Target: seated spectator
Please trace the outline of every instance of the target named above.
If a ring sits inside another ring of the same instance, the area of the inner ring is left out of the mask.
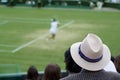
[[[115,57],[114,63],[118,73],[120,73],[120,55],[119,55]]]
[[[59,79],[62,80],[120,80],[120,74],[113,72],[109,72],[104,70],[104,67],[109,63],[111,56],[110,50],[109,49],[102,41],[97,35],[93,34],[88,34],[85,39],[81,42],[77,42],[71,45],[70,49],[70,53],[72,57],[72,58],[75,62],[77,64],[81,67],[82,67],[82,68],[81,72],[70,76],[68,76],[65,78]]]
[[[111,55],[111,59],[108,64],[104,69],[106,71],[108,71],[117,72],[116,68],[114,64],[114,57],[112,56]]]
[[[30,66],[27,72],[27,79],[25,80],[40,80],[40,77],[38,71],[35,66]]]
[[[75,63],[71,56],[70,51],[70,47],[69,49],[65,51],[64,57],[65,59],[64,58],[66,66],[66,71],[67,69],[68,74],[79,73],[80,72],[82,68]]]
[[[60,65],[54,64],[48,64],[45,69],[45,70],[42,80],[59,80],[61,76],[61,70],[59,66]]]
[[[108,71],[117,72],[116,68],[113,62],[111,61],[109,61],[108,65],[103,69],[106,71]]]

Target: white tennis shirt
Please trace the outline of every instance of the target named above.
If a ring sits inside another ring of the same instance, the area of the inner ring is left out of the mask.
[[[51,22],[50,34],[51,33],[55,34],[56,33],[59,22],[58,21],[55,21]]]

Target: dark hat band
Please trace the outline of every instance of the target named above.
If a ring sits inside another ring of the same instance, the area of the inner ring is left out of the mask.
[[[100,61],[102,59],[103,55],[100,57],[96,59],[91,59],[86,56],[82,53],[81,48],[80,50],[81,44],[79,47],[79,55],[85,60],[89,62],[95,63],[96,62]]]

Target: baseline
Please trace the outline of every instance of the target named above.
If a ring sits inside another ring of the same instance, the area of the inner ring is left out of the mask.
[[[7,47],[16,47],[16,45],[12,45],[0,44],[0,46]]]
[[[8,23],[8,21],[2,21],[4,22],[0,22],[0,26]]]
[[[13,52],[10,50],[0,50],[0,52]]]

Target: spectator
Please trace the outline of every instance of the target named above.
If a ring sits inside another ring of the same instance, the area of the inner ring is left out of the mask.
[[[99,10],[102,9],[104,3],[102,1],[98,0],[97,3],[97,7]]]
[[[42,1],[41,0],[37,0],[37,6],[38,8],[42,7]]]
[[[40,80],[40,77],[38,71],[35,66],[30,66],[27,72],[27,79],[25,80]]]
[[[62,79],[60,80],[120,80],[120,74],[113,72],[109,72],[102,69],[108,64],[109,60],[110,62],[111,54],[109,48],[108,49],[107,45],[103,44],[102,41],[97,35],[93,34],[88,34],[86,38],[81,42],[79,42],[72,44],[72,46],[70,48],[70,52],[72,57],[75,62],[76,63],[81,67],[83,68],[80,73],[75,74]]]
[[[48,0],[48,5],[51,6],[52,4],[52,0]]]
[[[115,57],[114,63],[118,73],[120,73],[120,55],[119,55]]]
[[[75,63],[71,56],[70,51],[70,47],[69,49],[65,51],[64,57],[65,59],[66,69],[68,73],[68,74],[79,73],[80,72],[82,68]]]
[[[95,3],[94,5],[93,1],[90,0],[89,5],[92,10],[95,6]]]
[[[71,76],[72,74],[79,73],[80,72],[82,68],[75,63],[71,56],[70,51],[70,47],[69,49],[65,51],[64,56],[64,61],[65,63],[68,76]],[[65,76],[64,78],[66,78]]]
[[[109,61],[108,65],[103,69],[106,71],[108,71],[117,72],[116,68],[113,62],[111,61]]]
[[[111,56],[111,59],[108,64],[104,69],[104,70],[108,71],[117,72],[116,68],[114,64],[114,58],[115,57]]]
[[[9,0],[8,2],[8,6],[12,7],[15,6],[15,1],[13,0]]]
[[[61,76],[61,70],[59,66],[60,65],[54,64],[48,64],[45,69],[45,70],[42,80],[59,80]]]

